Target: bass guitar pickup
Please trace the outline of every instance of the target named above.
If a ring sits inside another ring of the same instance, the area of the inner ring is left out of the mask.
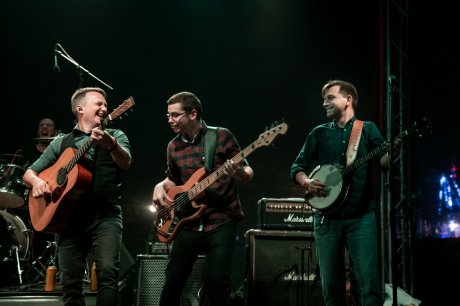
[[[263,198],[258,201],[257,227],[260,229],[285,230],[313,230],[313,217],[314,211],[303,198]]]

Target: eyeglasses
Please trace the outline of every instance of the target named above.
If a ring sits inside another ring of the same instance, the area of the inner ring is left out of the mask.
[[[168,120],[170,119],[174,120],[178,120],[179,117],[187,113],[188,112],[176,113],[178,112],[174,112],[172,113],[167,113],[166,116],[168,119]]]

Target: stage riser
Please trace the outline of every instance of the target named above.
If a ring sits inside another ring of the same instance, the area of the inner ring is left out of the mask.
[[[13,297],[0,297],[0,305],[5,306],[33,306],[31,305],[38,306],[63,306],[64,304],[61,298],[56,296],[57,297],[45,296],[28,296],[24,297],[24,296]],[[96,306],[96,296],[85,297],[86,306]]]

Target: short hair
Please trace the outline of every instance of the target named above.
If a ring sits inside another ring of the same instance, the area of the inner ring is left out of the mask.
[[[38,121],[38,125],[39,127],[41,123],[46,120],[47,121],[49,121],[55,128],[56,124],[55,121],[53,119],[46,117],[42,118]]]
[[[41,137],[40,133],[39,133],[41,129],[40,129],[43,122],[45,122],[45,121],[51,125],[53,130],[54,130],[54,135],[47,135],[50,136],[55,136],[60,133],[59,132],[56,128],[56,123],[53,119],[46,117],[39,119],[37,126],[37,136],[40,137]]]
[[[330,80],[323,86],[322,91],[322,96],[324,97],[326,90],[334,86],[339,86],[339,92],[343,95],[351,95],[353,99],[352,104],[354,109],[356,109],[358,101],[358,95],[357,91],[355,87],[352,83],[340,80]]]
[[[167,101],[167,105],[175,104],[177,103],[181,103],[183,108],[185,112],[191,112],[194,108],[197,112],[197,118],[201,120],[202,112],[202,105],[200,101],[197,96],[190,92],[183,91],[175,94],[168,99]]]
[[[71,98],[71,108],[72,112],[75,116],[77,115],[76,110],[75,108],[77,104],[79,104],[81,100],[85,97],[86,93],[91,92],[97,92],[101,94],[106,98],[106,93],[102,88],[96,87],[86,87],[78,89],[74,92],[74,93]]]

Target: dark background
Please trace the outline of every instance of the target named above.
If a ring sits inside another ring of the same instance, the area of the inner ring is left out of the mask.
[[[3,70],[1,113],[4,133],[0,154],[11,154],[32,143],[38,121],[43,117],[53,118],[62,132],[69,132],[75,123],[70,110],[70,96],[79,86],[99,86],[107,90],[110,110],[131,95],[137,104],[129,117],[113,124],[128,135],[132,146],[133,168],[124,174],[124,201],[125,231],[123,240],[132,257],[144,252],[154,220],[148,210],[154,185],[164,177],[166,144],[174,136],[166,121],[166,100],[177,91],[192,91],[202,100],[205,120],[209,125],[225,126],[235,133],[242,148],[250,145],[272,122],[284,120],[289,126],[288,133],[275,139],[275,148],[262,147],[248,158],[255,171],[255,179],[249,184],[241,185],[240,192],[247,218],[240,225],[241,239],[245,230],[256,227],[257,201],[264,197],[303,197],[303,192],[289,180],[289,168],[310,129],[326,120],[322,107],[321,86],[329,80],[338,78],[354,82],[359,92],[358,117],[377,122],[385,136],[385,123],[378,120],[386,115],[379,113],[379,101],[382,97],[378,89],[382,82],[378,77],[384,67],[379,59],[379,52],[384,47],[379,32],[379,20],[382,15],[378,1],[355,0],[351,1],[254,0],[240,1],[123,1],[119,0],[81,1],[9,1],[1,3],[2,66]],[[458,48],[455,39],[458,29],[451,5],[440,2],[424,4],[417,1],[410,6],[410,51],[408,55],[410,92],[407,106],[411,120],[427,115],[433,120],[434,133],[422,139],[411,140],[411,186],[416,199],[418,218],[436,219],[438,177],[449,170],[451,163],[458,163],[459,149],[457,118]],[[114,89],[110,90],[85,72],[80,76],[76,67],[62,57],[58,58],[60,71],[53,71],[54,62],[53,49],[58,42],[78,64]]]

